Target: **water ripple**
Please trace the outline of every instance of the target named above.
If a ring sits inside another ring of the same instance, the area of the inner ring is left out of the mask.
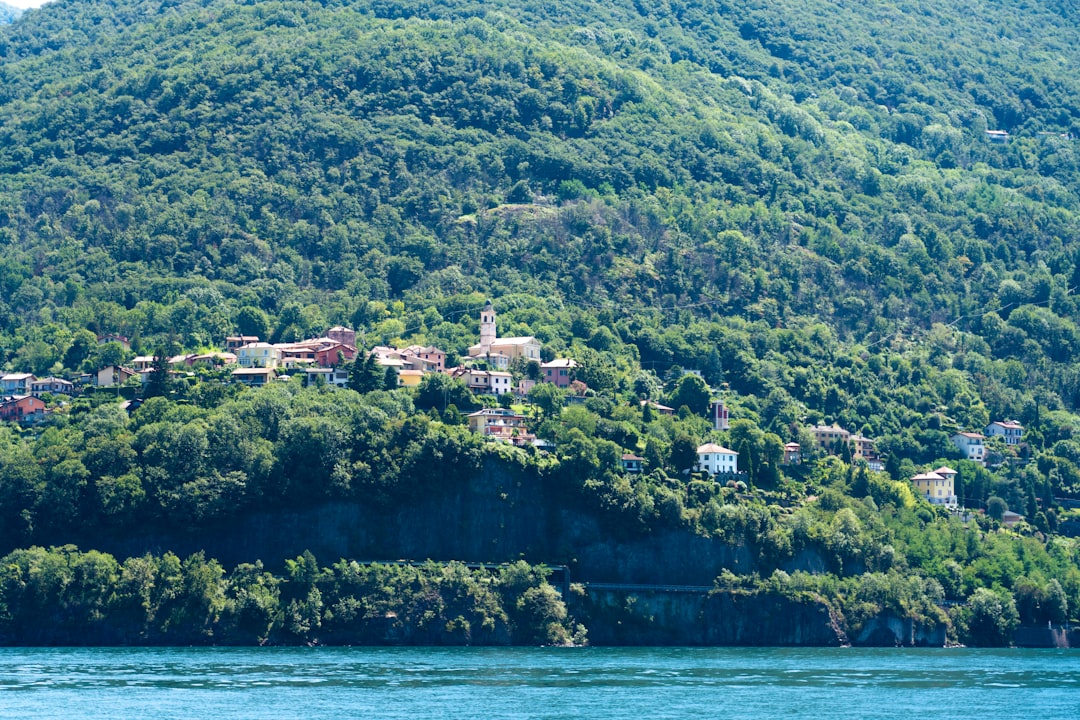
[[[112,649],[0,649],[0,718],[290,718],[384,717],[389,718],[580,718],[602,720],[648,715],[648,720],[720,714],[727,717],[788,717],[913,718],[928,715],[985,720],[988,715],[1010,713],[1018,706],[1034,717],[1075,717],[1079,713],[1080,655],[1065,651],[951,651],[835,649],[404,649],[400,648],[266,649]]]

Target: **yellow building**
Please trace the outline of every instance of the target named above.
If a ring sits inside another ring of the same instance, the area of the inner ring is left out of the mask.
[[[930,503],[942,505],[957,505],[957,498],[955,494],[955,484],[954,480],[957,472],[948,467],[944,466],[933,471],[917,475],[911,478],[912,483],[919,494]]]

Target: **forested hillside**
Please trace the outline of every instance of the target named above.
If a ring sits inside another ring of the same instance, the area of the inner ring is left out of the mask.
[[[548,356],[574,357],[593,396],[589,405],[536,414],[558,454],[517,460],[539,473],[574,477],[590,508],[643,532],[661,524],[752,546],[777,523],[780,548],[760,566],[770,572],[798,554],[790,542],[791,506],[813,506],[800,531],[818,550],[830,530],[859,537],[859,562],[829,566],[834,575],[917,567],[961,600],[980,587],[1013,591],[1021,574],[1046,593],[1052,577],[1075,607],[1080,601],[1075,544],[1054,537],[1039,567],[973,569],[979,552],[924,545],[907,534],[921,523],[962,531],[915,500],[905,480],[921,469],[948,462],[960,470],[958,493],[976,510],[996,496],[1029,519],[1043,541],[1069,524],[1068,500],[1080,498],[1080,376],[1076,363],[1080,280],[1080,80],[1080,17],[1068,2],[770,2],[583,0],[236,2],[229,0],[57,0],[0,29],[0,363],[6,371],[72,376],[127,357],[94,335],[126,334],[137,352],[215,348],[236,332],[277,341],[313,337],[338,324],[357,328],[361,345],[437,345],[457,359],[476,341],[478,308],[495,297],[503,335],[536,335]],[[258,508],[369,497],[407,502],[392,491],[414,468],[460,451],[475,471],[484,453],[442,403],[401,391],[335,400],[297,390],[247,391],[207,383],[183,387],[129,419],[102,407],[101,394],[74,402],[43,431],[0,431],[0,516],[7,545],[63,542],[105,520],[133,530],[151,521],[187,528]],[[696,370],[742,424],[713,438],[739,450],[750,488],[708,488],[684,482],[680,451],[710,434],[683,370]],[[780,469],[776,449],[812,424],[834,422],[877,441],[886,472],[868,474],[846,456]],[[1025,444],[992,470],[961,459],[949,436],[1006,418],[1025,424]],[[613,477],[619,451],[642,452],[653,475],[634,484]],[[637,408],[642,397],[688,407],[680,418],[653,418]],[[756,490],[762,516],[731,516]],[[895,567],[889,552],[914,556]]]

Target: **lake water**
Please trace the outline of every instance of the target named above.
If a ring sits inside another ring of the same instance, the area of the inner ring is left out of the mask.
[[[343,648],[59,649],[0,649],[0,718],[205,718],[209,719],[250,718],[535,718],[638,719],[709,717],[910,718],[1080,717],[1080,651],[997,650],[638,648],[521,649]]]

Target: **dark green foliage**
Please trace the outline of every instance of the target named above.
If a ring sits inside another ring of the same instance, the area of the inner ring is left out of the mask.
[[[711,399],[708,387],[702,378],[692,374],[688,374],[680,378],[675,388],[668,398],[668,404],[675,409],[679,409],[685,405],[691,412],[700,416],[707,416]]]
[[[109,644],[157,644],[180,645],[237,644],[564,644],[584,641],[584,631],[575,627],[558,592],[547,581],[547,569],[520,562],[497,571],[471,570],[459,563],[440,565],[364,565],[344,560],[322,569],[310,552],[286,563],[284,574],[267,573],[261,563],[239,565],[228,575],[218,563],[197,553],[182,561],[174,555],[133,557],[119,563],[110,555],[66,546],[48,549],[34,547],[9,553],[0,562],[0,645]]]
[[[1017,625],[1019,621],[1016,605],[1011,596],[1003,597],[999,594],[985,588],[980,588],[975,590],[969,599],[964,618],[966,620],[968,637],[971,643],[980,646],[1000,646],[1009,644],[1011,632]]]
[[[364,393],[383,388],[386,381],[386,371],[378,363],[375,354],[358,355],[349,370],[349,387],[357,392]]]
[[[148,398],[168,396],[172,382],[169,374],[168,358],[164,349],[158,349],[155,353],[151,367],[151,371],[147,377],[144,389],[144,397]]]
[[[463,381],[441,374],[426,374],[420,383],[414,403],[418,409],[435,409],[444,413],[452,407],[460,413],[469,413],[478,407],[478,403]]]

